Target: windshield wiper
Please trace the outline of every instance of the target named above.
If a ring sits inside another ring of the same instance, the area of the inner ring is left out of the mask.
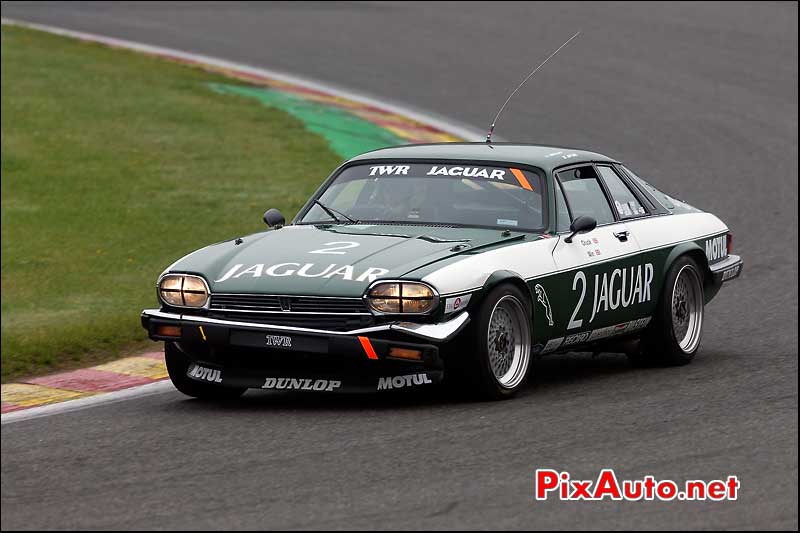
[[[358,220],[354,219],[346,214],[332,208],[326,206],[316,199],[315,198],[314,203],[318,205],[333,219],[338,223],[343,222],[340,218],[336,216],[338,214],[345,218],[352,223],[358,224],[359,222]]]

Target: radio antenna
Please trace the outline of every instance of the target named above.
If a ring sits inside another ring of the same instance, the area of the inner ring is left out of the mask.
[[[496,123],[504,109],[513,97],[526,82],[541,68],[563,48],[580,34],[582,32],[579,30],[565,42],[533,70],[530,73],[514,90],[508,97],[500,108],[490,126],[486,139],[486,144],[491,144],[492,138]]]

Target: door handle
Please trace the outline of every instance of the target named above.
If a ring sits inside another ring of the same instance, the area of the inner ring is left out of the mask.
[[[616,232],[612,234],[616,237],[616,238],[622,242],[626,242],[627,241],[629,236],[629,231],[627,230],[623,230],[625,231]]]

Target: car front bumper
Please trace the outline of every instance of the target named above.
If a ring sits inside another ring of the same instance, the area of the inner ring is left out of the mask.
[[[174,342],[193,363],[186,372],[188,376],[199,381],[208,381],[208,376],[216,376],[215,382],[223,386],[286,390],[357,392],[390,390],[434,383],[443,380],[443,367],[439,347],[451,340],[469,323],[469,313],[463,312],[443,322],[435,324],[420,324],[398,321],[350,331],[336,331],[225,320],[151,309],[142,311],[141,320],[151,340]],[[396,357],[397,351],[418,352],[418,360]]]

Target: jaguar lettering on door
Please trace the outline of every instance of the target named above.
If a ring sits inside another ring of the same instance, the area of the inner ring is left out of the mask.
[[[542,298],[537,300],[540,305],[534,308],[535,336],[542,344],[551,339],[563,336],[570,337],[573,344],[584,342],[584,338],[575,334],[616,325],[651,315],[657,301],[661,267],[657,266],[662,254],[650,255],[635,255],[614,260],[590,265],[534,280],[532,284],[536,295],[549,294],[559,294],[560,298],[551,300],[548,310],[541,305]]]

